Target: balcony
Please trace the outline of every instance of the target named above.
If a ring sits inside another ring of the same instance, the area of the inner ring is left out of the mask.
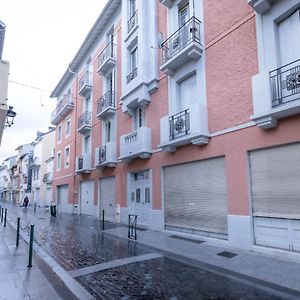
[[[85,111],[78,119],[78,125],[77,130],[80,134],[84,134],[88,133],[91,129],[92,120],[92,116],[91,112]]]
[[[64,98],[59,102],[54,110],[51,115],[51,124],[56,125],[57,125],[73,110],[74,106],[74,104],[72,100],[71,94],[67,94],[69,95],[64,96]]]
[[[137,26],[138,22],[138,11],[136,10],[133,15],[132,15],[128,21],[128,34]]]
[[[151,155],[152,151],[151,134],[151,128],[145,127],[140,127],[135,131],[127,135],[125,135],[121,136],[120,141],[120,159],[123,160],[130,160],[138,157],[144,159],[148,159]]]
[[[256,124],[258,126],[264,129],[276,127],[279,119],[300,113],[300,59],[295,61],[274,70],[270,72],[264,71],[258,74],[252,78],[253,100],[254,115],[250,117]]]
[[[208,128],[207,113],[207,109],[205,105],[198,103],[193,105],[188,109],[170,116],[166,116],[161,119],[161,143],[159,147],[164,151],[168,152],[172,152],[176,151],[176,148],[185,145],[189,144],[200,145],[206,145],[209,140]]]
[[[127,76],[127,84],[131,82],[136,76],[137,78],[137,68],[134,68]]]
[[[189,61],[198,59],[202,56],[203,48],[200,38],[200,28],[201,22],[197,18],[193,17],[189,20],[173,34],[165,41],[162,44],[162,62],[161,71],[170,76],[181,66]]]
[[[43,182],[47,184],[51,184],[53,180],[53,173],[51,172],[47,172],[49,173],[45,173],[43,177]]]
[[[100,98],[97,102],[97,118],[101,119],[99,120],[104,120],[109,117],[115,114],[116,109],[115,104],[115,92],[109,91],[107,93]]]
[[[262,14],[268,11],[271,7],[273,2],[278,1],[276,0],[247,0],[249,5],[254,9],[257,13]]]
[[[101,52],[97,58],[98,64],[97,72],[101,75],[105,76],[109,71],[113,69],[113,68],[116,64],[116,45],[110,41]]]
[[[116,143],[112,142],[108,142],[104,147],[96,148],[95,159],[95,166],[98,167],[115,167],[117,163],[116,154]]]
[[[174,0],[160,0],[160,2],[168,8],[171,8],[174,2]]]
[[[86,71],[80,79],[79,82],[79,90],[78,92],[80,96],[84,97],[91,93],[92,87],[92,73],[88,71]]]
[[[89,154],[84,154],[84,155],[77,157],[76,158],[76,173],[79,174],[86,174],[91,173],[92,169],[91,159],[91,155]]]

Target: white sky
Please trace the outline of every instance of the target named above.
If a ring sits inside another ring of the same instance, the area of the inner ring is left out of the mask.
[[[107,0],[53,0],[49,1],[37,0],[6,0],[1,4],[0,19],[6,26],[6,31],[4,44],[3,59],[10,62],[10,73],[9,80],[40,88],[49,92],[41,92],[33,89],[10,83],[8,88],[8,105],[12,105],[17,114],[14,125],[4,130],[0,150],[0,163],[6,158],[16,154],[15,149],[18,145],[29,143],[35,139],[37,130],[45,132],[50,125],[51,113],[55,107],[55,100],[49,97],[50,93],[54,88],[67,68],[80,46],[88,32],[96,20]]]

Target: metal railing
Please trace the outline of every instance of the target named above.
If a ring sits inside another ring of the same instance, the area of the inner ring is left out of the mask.
[[[71,94],[66,94],[68,95],[65,95],[62,99],[57,105],[53,112],[52,113],[52,118],[56,117],[63,109],[65,106],[69,104],[70,105],[74,105],[72,101],[72,97]]]
[[[81,157],[78,157],[78,170],[82,170],[83,168],[84,159],[83,156],[79,156]]]
[[[300,99],[300,59],[293,62],[283,66],[270,72],[271,98],[272,96],[272,107],[274,107]]]
[[[78,119],[78,129],[79,129],[86,125],[91,125],[91,116],[92,116],[91,112],[87,111],[83,113]]]
[[[115,50],[116,46],[113,42],[109,42],[101,52],[98,57],[98,68],[102,67],[101,66],[107,58],[115,58]]]
[[[98,152],[98,156],[99,164],[104,163],[106,160],[106,146],[105,146],[101,148],[99,148]]]
[[[92,85],[92,73],[90,71],[86,71],[82,76],[79,81],[79,91],[86,85]]]
[[[127,83],[128,83],[136,77],[137,77],[137,67],[133,69],[127,76]]]
[[[138,132],[136,131],[132,133],[126,136],[125,136],[124,140],[125,138],[125,143],[126,145],[134,143],[136,143],[138,138]]]
[[[136,10],[133,14],[128,21],[128,33],[130,33],[133,28],[137,25],[138,21],[138,10]]]
[[[183,49],[187,46],[193,42],[195,42],[201,45],[200,36],[200,29],[201,21],[196,18],[197,17],[192,17],[182,26],[166,40],[162,44],[162,62],[163,64],[172,58]]]
[[[128,238],[131,239],[132,239],[132,238],[136,240],[137,238],[137,232],[136,234],[137,228],[137,215],[133,215],[129,214],[128,219]]]
[[[115,107],[115,92],[111,91],[109,91],[101,97],[97,102],[97,114],[101,113],[105,108],[110,107]]]
[[[175,139],[189,134],[190,132],[190,114],[188,109],[185,110],[169,117],[169,139],[170,141]]]

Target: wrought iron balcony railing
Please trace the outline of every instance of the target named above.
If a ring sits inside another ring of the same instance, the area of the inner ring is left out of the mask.
[[[110,107],[115,107],[115,92],[109,91],[101,97],[97,102],[97,115],[101,113],[105,108]]]
[[[73,103],[71,94],[68,93],[68,94],[64,96],[60,102],[58,103],[56,107],[52,113],[52,119],[53,119],[62,111],[65,106],[70,105],[74,105]]]
[[[137,68],[134,68],[127,76],[127,83],[128,83],[134,79],[136,76],[137,78]]]
[[[169,117],[169,139],[170,141],[175,139],[189,134],[190,132],[190,114],[188,109],[185,110]]]
[[[84,159],[83,156],[79,156],[81,157],[78,157],[78,170],[82,170],[83,168]]]
[[[101,148],[99,148],[98,154],[98,158],[99,164],[101,164],[105,162],[106,160],[106,146],[105,146]]]
[[[166,40],[162,44],[162,65],[168,61],[172,58],[191,43],[195,42],[201,45],[200,36],[200,29],[201,21],[196,18],[197,17],[192,17],[182,26]]]
[[[133,15],[132,15],[128,21],[128,33],[130,33],[133,28],[137,25],[138,21],[138,10],[136,10]]]
[[[113,42],[109,42],[101,52],[98,57],[98,69],[100,68],[105,61],[109,58],[115,58],[116,56],[116,46]]]
[[[91,112],[87,111],[83,113],[78,119],[78,129],[79,129],[87,125],[91,125],[92,116]]]
[[[80,79],[79,82],[79,91],[80,91],[85,87],[83,86],[87,85],[91,86],[92,84],[92,73],[90,71],[86,71]]]
[[[270,72],[271,98],[272,96],[272,107],[276,107],[283,104],[291,102],[296,100],[300,100],[300,59],[293,62],[283,66]]]

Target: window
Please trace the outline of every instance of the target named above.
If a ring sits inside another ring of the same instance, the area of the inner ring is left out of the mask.
[[[299,59],[300,49],[300,11],[298,10],[295,12],[279,24],[278,25],[279,44],[280,56],[280,62],[281,66],[291,63]]]
[[[184,80],[179,83],[179,90],[178,97],[179,95],[178,104],[178,112],[180,112],[190,108],[190,105],[195,101],[196,101],[195,97],[196,83],[196,74],[193,75]]]
[[[140,188],[137,188],[136,191],[136,203],[141,203],[141,192]]]
[[[61,142],[61,137],[62,129],[60,125],[57,129],[57,139],[58,143]]]
[[[65,134],[67,138],[70,134],[71,132],[71,119],[69,116],[66,120],[65,125]]]
[[[66,148],[65,149],[65,168],[68,168],[70,165],[70,148],[68,147]]]
[[[84,137],[84,144],[83,146],[84,154],[90,154],[91,150],[91,146],[90,144],[91,140],[90,135],[88,135]]]
[[[132,80],[137,76],[137,72],[138,54],[138,48],[137,43],[135,46],[130,49],[129,50],[128,67],[129,73],[127,77],[127,83],[128,83]]]
[[[57,154],[57,170],[59,171],[61,168],[61,154],[59,151]]]
[[[91,97],[90,95],[86,97],[84,101],[84,111],[87,112],[91,112]]]
[[[179,9],[179,27],[182,27],[189,19],[189,6],[188,4],[183,7]]]
[[[111,121],[110,121],[106,123],[105,126],[105,143],[107,143],[111,141]]]
[[[115,88],[114,90],[114,72],[111,72],[106,78],[106,90],[107,92],[111,91],[109,92],[114,92]]]
[[[148,188],[145,188],[145,202],[146,204],[150,204],[151,200],[150,199],[150,188],[146,187]]]
[[[145,124],[145,109],[140,107],[136,109],[134,117],[134,128],[135,130],[139,128],[144,126]]]
[[[136,45],[130,52],[130,70],[131,72],[135,70],[137,67],[137,54],[138,48]]]

